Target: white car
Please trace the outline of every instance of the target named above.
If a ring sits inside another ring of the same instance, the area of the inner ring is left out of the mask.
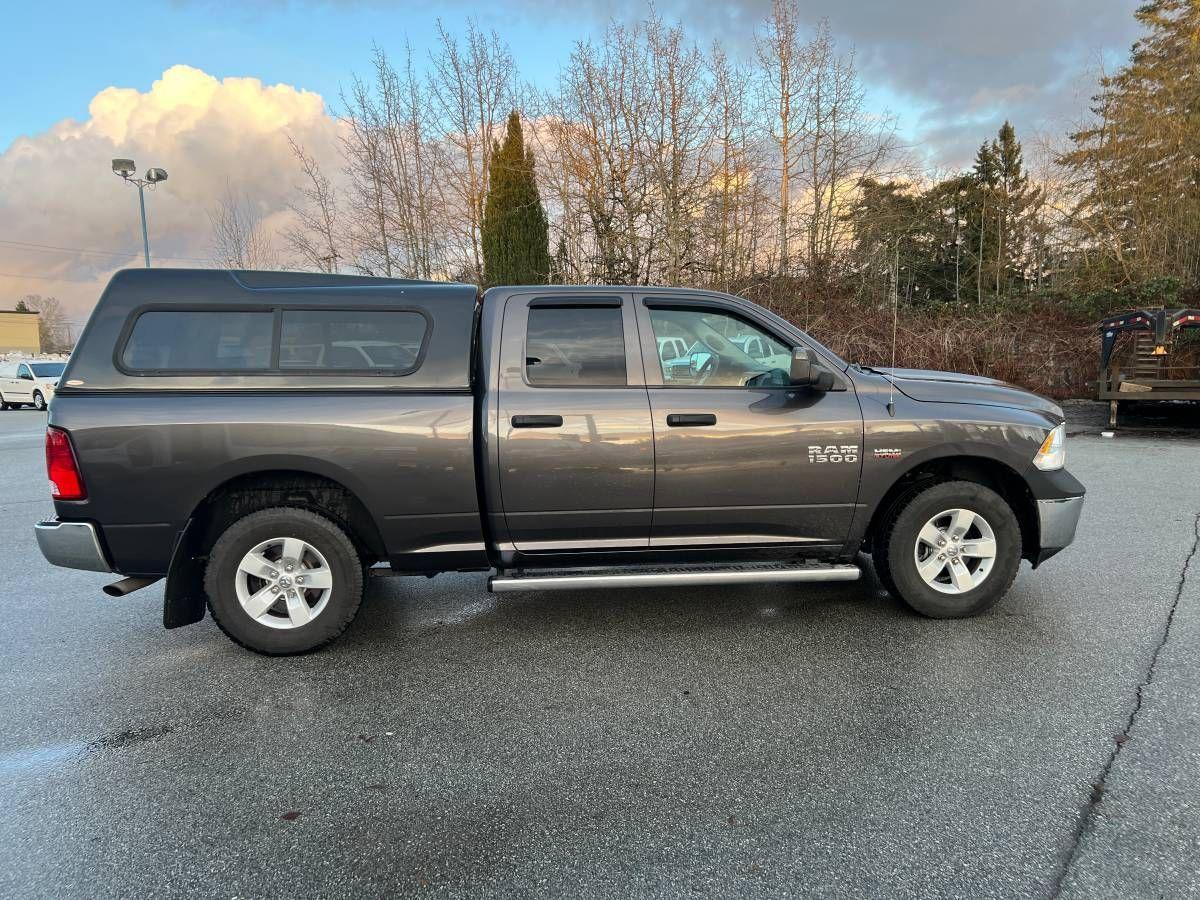
[[[53,396],[65,366],[64,362],[26,360],[18,363],[0,363],[0,409],[7,410],[30,404],[39,410],[45,410]]]
[[[397,370],[411,368],[416,362],[419,346],[406,346],[398,343],[385,341],[363,340],[359,341],[334,341],[329,344],[296,344],[280,347],[280,363],[282,368],[301,369],[308,367],[337,368],[360,370],[383,369]]]

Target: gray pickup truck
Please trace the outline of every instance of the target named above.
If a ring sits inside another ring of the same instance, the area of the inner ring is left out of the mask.
[[[987,610],[1009,589],[1023,557],[1036,566],[1072,542],[1085,490],[1064,468],[1064,418],[1058,405],[981,376],[852,366],[783,319],[741,298],[691,289],[599,286],[477,288],[468,285],[315,274],[163,269],[121,271],[106,288],[63,374],[49,416],[45,454],[57,518],[35,525],[40,549],[51,564],[128,576],[105,589],[117,597],[165,577],[164,625],[175,627],[202,620],[205,608],[236,642],[269,655],[306,652],[338,637],[357,614],[366,575],[487,571],[494,592],[616,587],[856,580],[865,551],[884,587],[922,615],[957,618]]]

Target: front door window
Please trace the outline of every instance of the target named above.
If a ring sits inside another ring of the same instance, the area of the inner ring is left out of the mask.
[[[748,322],[723,312],[701,308],[683,309],[653,308],[649,310],[651,323],[660,352],[659,357],[664,385],[700,387],[766,387],[787,385],[792,348]]]

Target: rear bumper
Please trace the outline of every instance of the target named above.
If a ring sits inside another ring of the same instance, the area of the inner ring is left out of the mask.
[[[1084,501],[1084,495],[1064,498],[1037,500],[1040,543],[1039,551],[1035,561],[1035,566],[1048,559],[1073,542]]]
[[[47,561],[56,566],[100,572],[109,572],[113,571],[103,552],[95,524],[84,522],[64,522],[53,520],[36,523],[34,527],[39,548]]]

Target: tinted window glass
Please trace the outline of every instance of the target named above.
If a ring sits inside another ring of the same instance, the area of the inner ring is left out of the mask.
[[[786,386],[789,382],[791,347],[742,319],[712,309],[650,309],[653,332],[660,347],[671,346],[674,356],[659,353],[664,384],[669,386],[750,387]]]
[[[32,367],[34,374],[39,377],[56,377],[61,375],[65,367],[65,363],[34,363]]]
[[[618,307],[593,308],[577,307],[534,307],[529,310],[526,350],[526,371],[529,384],[537,386],[595,385],[611,386],[626,384],[625,350],[622,327],[622,310]]]
[[[127,367],[137,370],[214,371],[269,369],[271,360],[273,314],[269,312],[203,311],[173,310],[146,312],[139,316],[124,350],[123,361]]]
[[[284,369],[315,369],[409,371],[415,368],[425,339],[426,319],[418,313],[406,311],[369,310],[283,310],[279,364]]]

